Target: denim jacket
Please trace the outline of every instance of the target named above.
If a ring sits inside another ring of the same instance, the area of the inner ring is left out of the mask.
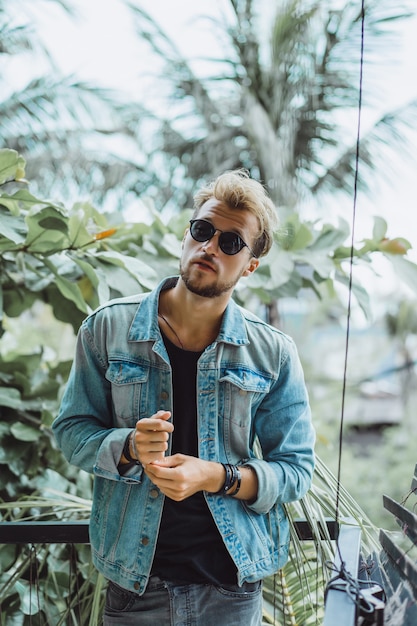
[[[310,487],[314,463],[314,434],[303,373],[294,343],[289,337],[239,306],[231,299],[226,309],[217,339],[205,349],[198,362],[197,381],[197,398],[199,457],[211,461],[250,465],[258,477],[258,494],[256,500],[249,503],[227,496],[204,493],[209,508],[227,548],[237,567],[237,583],[254,582],[272,574],[284,565],[288,557],[289,527],[282,504],[299,499]],[[79,332],[74,362],[59,414],[52,427],[59,446],[69,462],[94,475],[94,489],[90,528],[93,563],[104,576],[130,591],[144,592],[151,569],[162,511],[164,496],[148,478],[140,465],[133,466],[123,476],[118,472],[118,465],[125,440],[138,419],[149,417],[160,409],[172,411],[172,383],[170,363],[159,328],[157,315],[160,290],[174,285],[176,278],[164,281],[151,293],[114,300],[99,308],[84,321]]]

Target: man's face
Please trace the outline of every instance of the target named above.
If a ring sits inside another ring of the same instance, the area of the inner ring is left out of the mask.
[[[259,229],[258,221],[255,215],[246,210],[230,209],[227,204],[212,198],[203,204],[198,213],[197,219],[203,219],[209,222],[218,230],[210,240],[203,242],[195,241],[188,230],[185,236],[180,266],[180,275],[187,288],[192,292],[200,296],[208,298],[214,298],[231,292],[241,276],[246,276],[253,272],[258,267],[259,261],[252,257],[251,253],[246,245],[236,255],[226,255],[219,246],[220,231],[231,231],[237,233],[249,247],[253,247],[254,241]]]

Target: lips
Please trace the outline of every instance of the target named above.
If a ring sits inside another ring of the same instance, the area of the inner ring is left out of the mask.
[[[217,272],[216,267],[210,262],[205,259],[207,258],[200,258],[196,260],[193,263],[199,267],[199,268],[209,270],[215,272]]]

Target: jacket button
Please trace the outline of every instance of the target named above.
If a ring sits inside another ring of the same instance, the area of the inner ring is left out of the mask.
[[[147,537],[143,537],[141,541],[142,545],[147,546],[149,543],[149,538]]]
[[[163,391],[161,394],[161,399],[163,400],[167,400],[169,396],[169,395],[167,391]]]
[[[150,493],[151,498],[157,498],[159,494],[159,491],[156,489],[152,489],[151,488]]]
[[[140,588],[140,584],[137,582],[135,582],[133,586],[135,590],[138,590]]]

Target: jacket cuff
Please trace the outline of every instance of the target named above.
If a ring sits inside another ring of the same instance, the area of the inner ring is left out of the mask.
[[[244,462],[243,465],[251,467],[256,473],[258,482],[258,491],[256,499],[247,504],[248,508],[259,514],[266,514],[275,504],[278,498],[279,492],[276,475],[274,471],[270,466],[270,463],[260,459],[251,459]]]
[[[108,433],[101,445],[98,452],[94,469],[94,474],[111,480],[133,482],[141,482],[143,475],[143,465],[135,463],[123,465],[118,465],[122,455],[125,442],[132,429],[124,428],[115,428]]]

